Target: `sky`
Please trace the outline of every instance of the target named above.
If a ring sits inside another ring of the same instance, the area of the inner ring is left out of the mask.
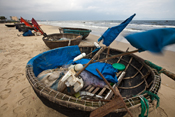
[[[10,20],[10,16],[13,16],[22,17],[29,20],[33,18],[37,20],[121,20],[125,19],[135,13],[136,13],[134,20],[175,20],[175,0],[0,0],[0,16],[4,16]]]

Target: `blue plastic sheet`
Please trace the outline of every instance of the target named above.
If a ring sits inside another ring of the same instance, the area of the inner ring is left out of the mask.
[[[103,80],[96,70],[97,69],[101,72],[106,79],[111,82],[116,83],[118,82],[116,75],[116,72],[118,72],[118,70],[113,68],[111,64],[105,63],[98,62],[90,64],[89,64],[87,68],[85,69],[90,72],[99,78]],[[80,59],[82,60],[78,60],[73,63],[75,64],[79,64],[77,63],[85,64],[89,62],[91,60],[89,59]]]
[[[28,66],[33,67],[33,71],[36,77],[37,75],[43,71],[49,69],[54,69],[61,66],[71,63],[73,59],[81,53],[78,46],[77,45],[75,46],[70,46],[59,48],[53,49],[42,53],[32,58],[27,64]],[[89,65],[86,69],[88,71],[95,75],[99,78],[102,79],[100,75],[97,73],[96,68],[102,73],[107,80],[115,83],[118,82],[116,75],[117,69],[114,69],[111,64],[96,62],[98,63],[93,63]],[[75,63],[79,63],[84,64],[88,63],[90,59],[82,59],[74,62]]]
[[[102,40],[103,38],[103,44],[106,44],[104,45],[109,46],[122,31],[130,22],[136,14],[135,14],[131,16],[121,23],[120,25],[112,27],[107,29],[104,33],[98,40],[98,42]]]
[[[136,33],[125,36],[125,38],[129,41],[131,45],[137,48],[141,51],[145,51],[147,50],[154,53],[161,53],[164,47],[168,45],[173,44],[175,43],[175,28],[162,28],[160,29],[148,30],[148,31]]]
[[[75,46],[70,46],[54,49],[44,52],[32,58],[27,64],[28,66],[32,66],[33,67],[33,71],[36,77],[37,75],[38,77],[38,74],[45,70],[49,69],[53,69],[61,66],[66,64],[68,61],[72,60],[81,53],[78,46],[77,45]]]
[[[34,34],[30,31],[32,30],[29,30],[25,32],[24,31],[23,36],[33,36]]]

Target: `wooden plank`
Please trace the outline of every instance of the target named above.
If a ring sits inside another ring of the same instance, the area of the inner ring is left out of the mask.
[[[106,87],[104,87],[99,93],[98,95],[101,96],[106,89]]]
[[[92,86],[89,90],[88,92],[90,92],[91,94],[91,92],[95,87]]]
[[[92,86],[93,85],[89,85],[88,88],[87,86],[85,90],[88,91]]]
[[[101,87],[98,87],[91,93],[95,94],[100,88]]]
[[[113,95],[113,93],[111,89],[107,94],[104,99],[109,100]],[[116,84],[114,84],[112,88],[114,89],[116,86]]]

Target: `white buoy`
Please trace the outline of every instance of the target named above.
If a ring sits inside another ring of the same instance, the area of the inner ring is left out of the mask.
[[[86,53],[83,53],[81,54],[76,57],[75,57],[73,61],[76,61],[84,57],[85,55],[86,57]]]
[[[100,48],[100,45],[96,42],[94,42],[94,45],[98,48]]]
[[[83,67],[83,65],[81,64],[76,64],[74,67],[74,69],[76,72],[81,70]]]
[[[73,68],[74,70],[75,65],[71,65],[68,67],[68,71],[69,70]]]

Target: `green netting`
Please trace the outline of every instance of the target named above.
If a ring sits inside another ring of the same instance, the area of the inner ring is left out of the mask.
[[[161,71],[162,67],[158,66],[151,62],[147,60],[145,60],[145,63],[151,67],[155,69],[159,72]]]
[[[155,100],[157,100],[157,104],[156,108],[159,107],[159,100],[160,98],[155,94],[149,91],[145,91],[144,93],[147,93],[150,97],[151,95],[151,100],[157,99]]]
[[[146,117],[148,116],[149,108],[149,103],[147,99],[143,97],[139,97],[141,98],[141,115],[140,113],[139,117]],[[144,115],[146,111],[147,109],[147,115],[145,116]],[[145,104],[146,104],[146,105],[145,106]]]
[[[140,97],[141,101],[141,114],[138,116],[141,117],[147,117],[149,112],[149,103],[147,99],[143,97]],[[156,99],[157,100],[157,104],[156,109],[159,105],[159,100],[160,98],[155,94],[149,91],[146,91],[142,94],[146,93],[151,97],[151,101],[152,100]],[[146,111],[147,109],[147,115],[145,116],[144,115]],[[145,104],[146,104],[146,105],[145,106]]]

